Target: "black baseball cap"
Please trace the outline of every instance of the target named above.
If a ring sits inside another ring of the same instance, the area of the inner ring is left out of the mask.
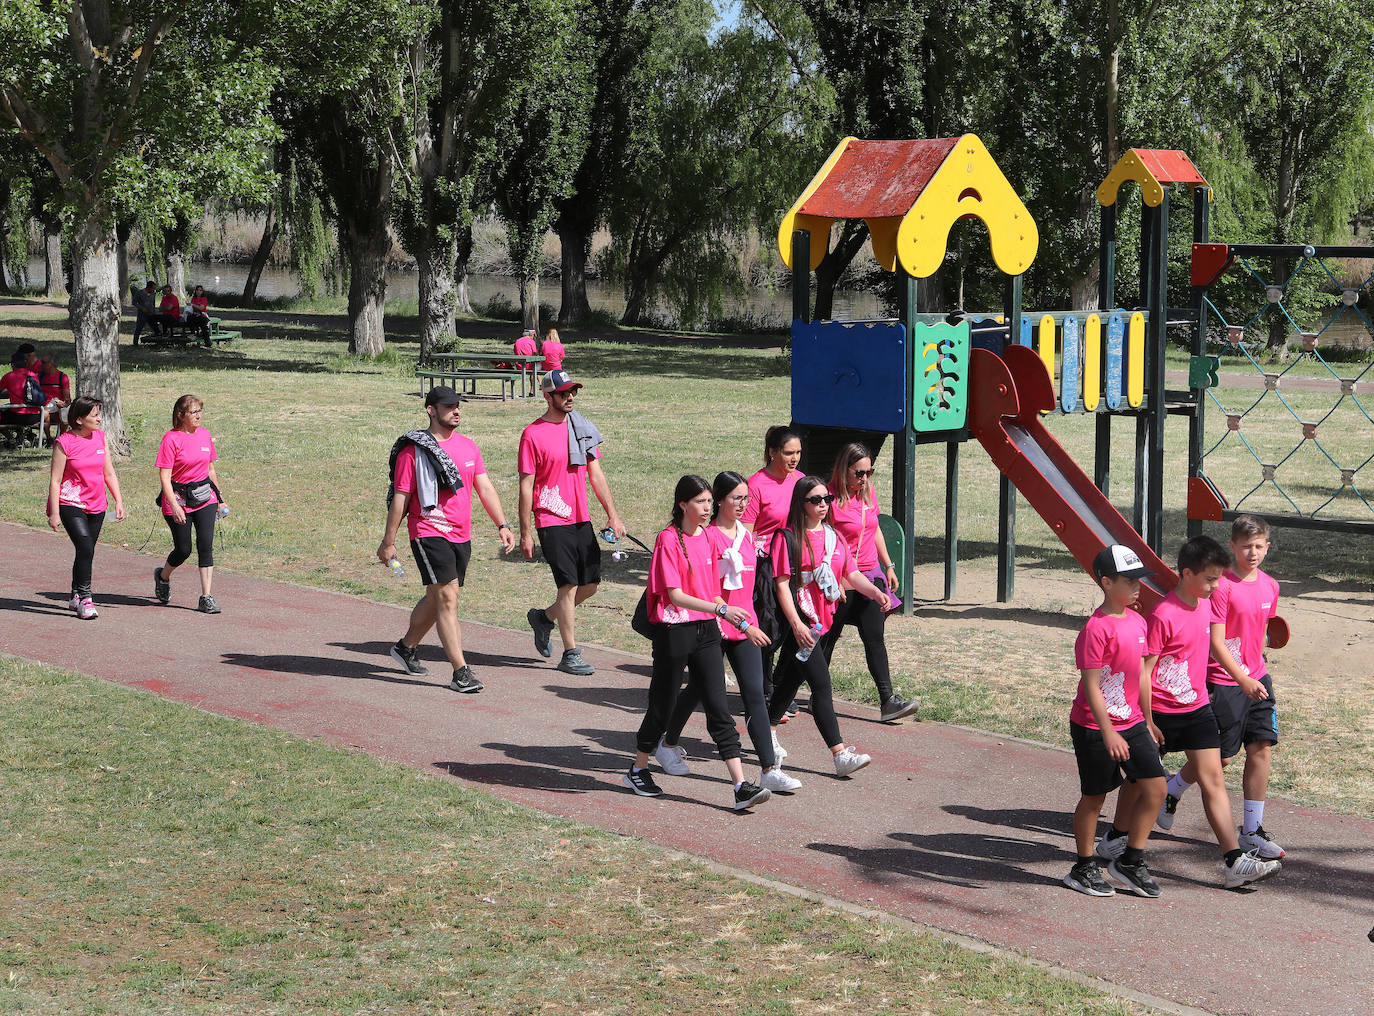
[[[1113,577],[1142,578],[1152,573],[1143,563],[1135,551],[1123,545],[1114,544],[1103,548],[1095,557],[1093,563],[1093,570],[1096,578]]]
[[[435,386],[428,393],[425,400],[425,407],[441,405],[452,405],[467,401],[466,397],[447,386]]]

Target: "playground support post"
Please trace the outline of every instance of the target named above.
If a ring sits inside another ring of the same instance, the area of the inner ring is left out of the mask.
[[[1101,206],[1101,233],[1099,259],[1099,308],[1104,314],[1115,307],[1116,259],[1116,204]],[[1111,463],[1112,413],[1099,412],[1096,417],[1094,468],[1094,482],[1103,495],[1110,497]],[[1104,361],[1102,368],[1104,375],[1106,366]]]
[[[948,601],[954,599],[956,592],[958,557],[958,476],[960,456],[960,441],[951,441],[946,443],[946,484],[944,566],[944,599]]]
[[[1149,326],[1146,352],[1149,376],[1149,398],[1148,405],[1149,439],[1146,528],[1142,533],[1147,544],[1157,555],[1161,553],[1163,537],[1163,479],[1165,428],[1167,417],[1165,371],[1168,317],[1168,252],[1169,190],[1165,189],[1160,204],[1152,210],[1151,217],[1155,220],[1151,248],[1153,259],[1148,300]]]
[[[1008,602],[1014,597],[1014,578],[1016,547],[1016,491],[1009,478],[999,471],[999,526],[997,576],[997,602]],[[1010,344],[1018,334],[1022,309],[1022,276],[1007,276],[1004,294],[1004,314],[1008,329],[1007,337]]]
[[[1193,390],[1194,409],[1189,416],[1188,443],[1188,474],[1190,478],[1201,475],[1204,438],[1204,417],[1206,394],[1204,389],[1198,388]],[[1191,345],[1191,355],[1195,357],[1204,355],[1208,323],[1207,318],[1206,286],[1192,286],[1192,303],[1196,313]],[[1193,242],[1197,244],[1210,242],[1210,189],[1198,186],[1194,191],[1193,230]],[[1187,532],[1189,539],[1202,533],[1202,521],[1190,518],[1187,522]]]
[[[893,473],[893,516],[900,525],[905,536],[899,569],[900,584],[907,592],[902,605],[903,614],[909,616],[914,613],[914,509],[915,487],[914,460],[916,448],[916,438],[914,424],[909,420],[903,432],[894,436]],[[896,272],[897,300],[900,318],[907,335],[905,355],[906,359],[905,403],[909,414],[914,404],[915,386],[918,382],[916,372],[920,362],[912,335],[918,309],[918,281],[899,263]]]
[[[807,323],[811,322],[810,297],[810,232],[806,230],[794,230],[792,236],[792,269],[793,319]]]

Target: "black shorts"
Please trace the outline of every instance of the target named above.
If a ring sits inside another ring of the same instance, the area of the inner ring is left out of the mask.
[[[601,581],[601,552],[591,522],[584,522],[571,525],[542,527],[537,530],[541,551],[551,570],[557,587],[593,585]]]
[[[1185,713],[1165,713],[1155,712],[1152,717],[1166,740],[1160,750],[1162,754],[1181,751],[1215,749],[1220,747],[1220,735],[1215,715],[1209,704]]]
[[[1276,705],[1271,677],[1267,674],[1259,679],[1268,694],[1268,698],[1260,701],[1251,701],[1237,685],[1208,684],[1208,689],[1212,708],[1218,726],[1222,759],[1228,759],[1238,754],[1243,745],[1259,742],[1278,743]]]
[[[470,541],[454,542],[442,537],[423,537],[409,541],[422,582],[427,586],[437,584],[447,584],[456,580],[459,586],[463,586],[471,552]]]
[[[1107,794],[1119,787],[1125,779],[1134,782],[1144,779],[1164,778],[1166,774],[1160,758],[1160,754],[1146,723],[1140,722],[1125,730],[1116,731],[1127,741],[1131,755],[1125,762],[1118,762],[1109,755],[1101,730],[1071,722],[1070,730],[1079,772],[1081,793],[1085,796],[1095,796]]]

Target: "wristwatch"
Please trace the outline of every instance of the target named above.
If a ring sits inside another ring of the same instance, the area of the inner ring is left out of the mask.
[[[726,603],[721,603],[716,606],[715,612],[717,616],[724,618],[728,609]]]
[[[497,530],[499,531],[503,529],[510,529],[509,523],[503,522],[496,526]]]

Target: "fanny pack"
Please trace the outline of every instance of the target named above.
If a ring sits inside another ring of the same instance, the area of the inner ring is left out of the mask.
[[[175,494],[179,496],[184,507],[188,509],[196,509],[208,503],[212,494],[218,495],[218,491],[213,482],[207,478],[202,480],[185,483],[172,482],[171,486]],[[163,501],[160,490],[153,502],[161,508]]]

